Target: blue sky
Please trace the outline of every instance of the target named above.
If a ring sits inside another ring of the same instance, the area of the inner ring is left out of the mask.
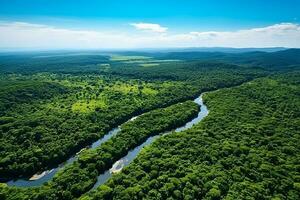
[[[156,33],[155,37],[159,37],[156,43],[160,43],[161,37],[168,37],[165,35],[180,37],[185,34],[196,33],[204,33],[204,38],[205,42],[201,43],[197,39],[196,46],[209,46],[207,35],[210,37],[216,34],[210,32],[217,32],[217,34],[225,32],[230,32],[234,33],[243,30],[250,30],[258,28],[265,28],[283,24],[295,25],[294,29],[298,31],[298,26],[300,22],[300,0],[187,0],[153,0],[149,1],[137,0],[46,0],[0,0],[0,21],[5,29],[10,23],[10,28],[17,25],[24,29],[24,24],[28,30],[31,24],[35,31],[39,31],[36,25],[47,26],[60,31],[62,29],[72,31],[68,34],[74,33],[74,31],[92,31],[97,32],[101,35],[106,34],[115,34],[119,33],[127,37],[131,34],[141,39],[144,37],[150,37],[150,32],[160,32],[160,37]],[[134,44],[125,45],[122,47],[136,47],[142,44],[141,48],[148,45],[141,42],[134,41]],[[284,37],[285,42],[280,42],[272,44],[270,42],[262,46],[276,46],[282,44],[289,47],[289,45]],[[6,41],[4,46],[0,42],[0,47],[19,47],[16,43],[11,45]],[[188,46],[193,45],[193,42],[180,42],[179,46]],[[299,33],[295,32],[290,40],[291,46]],[[19,46],[27,47],[26,41],[21,41]],[[165,42],[165,46],[177,46],[173,43]],[[243,45],[246,46],[260,46],[253,43]],[[154,27],[158,25],[163,28],[157,31]],[[78,48],[87,46],[86,44],[82,45],[78,42]],[[200,36],[203,42],[203,34],[193,34]],[[211,46],[218,45],[214,41]],[[40,47],[48,47],[41,43]],[[170,41],[169,37],[163,41]],[[228,45],[220,43],[220,46]],[[9,38],[8,34],[3,36]],[[21,29],[19,27],[13,31]],[[287,29],[280,27],[281,30]],[[235,46],[233,43],[229,46]]]
[[[300,0],[201,0],[153,0],[149,1],[137,0],[44,0],[0,0],[0,14],[1,18],[9,20],[24,20],[36,22],[53,23],[53,21],[59,25],[62,23],[67,23],[73,20],[82,21],[82,24],[72,24],[72,26],[85,26],[85,22],[91,25],[96,25],[98,21],[104,21],[115,24],[123,22],[140,21],[165,24],[176,29],[180,29],[187,26],[191,28],[199,27],[204,30],[213,28],[219,30],[224,30],[250,27],[256,25],[268,25],[283,22],[300,22]]]

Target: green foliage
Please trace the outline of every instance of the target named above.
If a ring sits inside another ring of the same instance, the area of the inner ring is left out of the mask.
[[[20,194],[20,199],[39,199],[41,195],[52,193],[47,199],[72,199],[81,195],[91,188],[95,182],[98,174],[108,169],[112,164],[123,156],[126,155],[128,150],[132,149],[140,144],[150,136],[169,130],[184,124],[184,123],[197,115],[199,109],[197,104],[191,101],[188,101],[183,103],[179,103],[166,108],[153,110],[140,116],[136,119],[128,122],[121,126],[121,132],[116,135],[96,149],[90,149],[85,151],[80,154],[77,161],[63,169],[55,175],[54,179],[45,185],[41,187],[33,189],[22,190],[11,187],[7,187],[0,189],[6,193],[5,196],[9,199],[13,199],[14,196]],[[103,185],[101,195],[105,198],[109,198],[111,195],[111,190]]]
[[[57,95],[63,94],[67,92],[67,88],[57,84],[53,83],[44,82],[36,81],[0,81],[0,115],[2,116],[7,112],[12,110],[19,104],[26,104],[30,103],[34,101],[43,100],[51,98]]]
[[[0,75],[0,178],[5,179],[28,176],[40,171],[51,168],[64,161],[71,155],[100,138],[109,130],[136,115],[143,114],[135,120],[122,125],[122,131],[105,143],[95,149],[82,152],[77,161],[59,171],[51,181],[39,187],[31,188],[18,188],[0,184],[0,199],[73,199],[81,196],[82,199],[299,199],[299,126],[299,72],[295,71],[284,75],[274,75],[268,78],[260,78],[237,87],[207,93],[204,98],[211,112],[204,121],[187,131],[171,134],[160,138],[149,147],[144,148],[135,161],[97,189],[83,196],[95,184],[97,175],[111,167],[114,162],[152,135],[175,128],[189,120],[197,113],[197,106],[189,100],[204,92],[234,86],[268,74],[263,68],[277,70],[298,68],[298,50],[290,50],[274,53],[266,53],[256,52],[240,54],[200,53],[139,53],[134,52],[122,53],[114,58],[96,53],[69,52],[61,57],[61,52],[53,53],[0,54],[0,72],[15,72]],[[228,63],[243,64],[243,67]]]
[[[127,120],[133,116],[159,107],[163,107],[192,98],[204,91],[235,85],[263,74],[263,72],[226,64],[202,63],[179,63],[172,65],[166,63],[158,67],[152,67],[144,72],[144,68],[136,67],[120,69],[114,65],[109,75],[104,76],[92,74],[65,74],[39,73],[28,75],[11,74],[2,76],[3,86],[1,99],[7,99],[4,104],[3,114],[0,121],[10,123],[0,124],[0,149],[5,151],[0,151],[0,176],[5,179],[23,176],[29,176],[35,173],[52,167],[64,161],[70,156],[102,136],[111,128]],[[145,80],[128,79],[128,73],[132,73],[136,78],[140,77]],[[117,68],[121,77],[112,75]],[[15,105],[10,109],[6,109],[10,104]],[[7,121],[12,116],[14,120]]]
[[[106,78],[98,75],[80,76],[59,75],[51,74],[39,74],[37,75],[8,77],[6,82],[1,87],[0,98],[2,98],[1,105],[3,113],[0,117],[0,177],[6,179],[22,176],[28,176],[45,169],[57,165],[65,160],[70,156],[102,136],[111,128],[127,120],[134,115],[160,107],[164,107],[183,100],[188,99],[194,96],[196,91],[184,92],[185,88],[182,84],[173,82],[166,82],[163,86],[158,82],[148,83],[140,81],[134,80],[129,81],[115,78]],[[26,79],[36,79],[36,81],[30,81]],[[18,79],[15,81],[9,81],[12,79]]]
[[[300,49],[289,49],[285,50],[271,52],[256,51],[250,52],[238,52],[234,53],[216,52],[172,52],[156,54],[155,55],[156,58],[165,59],[177,59],[186,61],[193,60],[214,62],[235,63],[233,64],[248,65],[254,67],[258,66],[269,70],[273,70],[277,71],[278,70],[299,69],[300,63]],[[154,56],[150,54],[149,56]]]
[[[109,57],[90,52],[89,53],[83,52],[61,52],[39,52],[17,53],[0,53],[0,72],[28,73],[43,72],[71,72],[75,73],[90,72],[97,72],[99,67],[98,65],[106,63],[109,61]]]
[[[300,199],[299,184],[299,162],[300,148],[299,144],[300,101],[299,97],[300,91],[299,83],[300,73],[296,73],[259,79],[237,87],[210,92],[205,95],[204,99],[210,110],[210,114],[201,122],[187,131],[171,134],[160,138],[141,152],[139,156],[126,168],[119,174],[114,176],[104,185],[114,191],[110,199],[252,199]],[[102,188],[99,187],[96,191],[89,193],[90,199],[101,199]],[[141,193],[133,193],[126,189],[138,186]],[[117,188],[127,188],[121,191]]]

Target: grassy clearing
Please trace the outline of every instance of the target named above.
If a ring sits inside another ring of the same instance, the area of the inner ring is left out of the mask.
[[[148,87],[146,87],[142,89],[142,93],[144,94],[151,95],[155,95],[159,92],[158,91]]]
[[[99,99],[95,100],[91,100],[87,102],[88,101],[79,101],[73,104],[72,107],[72,111],[74,112],[78,112],[85,113],[92,112],[96,110],[96,108],[105,109],[107,106],[106,101],[103,99]]]

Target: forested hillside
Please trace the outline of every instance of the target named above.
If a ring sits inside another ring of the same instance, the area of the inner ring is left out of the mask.
[[[97,71],[97,66],[108,61],[108,57],[106,56],[90,53],[86,54],[81,52],[46,52],[42,53],[38,52],[26,53],[0,53],[0,72],[20,72],[24,73],[37,72],[47,72],[51,71],[62,72],[68,71],[69,72]]]
[[[239,51],[234,53],[230,51],[226,52],[215,51],[192,51],[192,49],[188,51],[182,51],[178,50],[173,52],[171,51],[137,52],[133,51],[125,52],[111,52],[89,51],[85,52],[77,51],[40,52],[24,53],[0,53],[0,72],[4,73],[11,72],[20,72],[24,73],[41,72],[79,73],[85,72],[94,73],[98,73],[100,68],[105,69],[115,66],[156,66],[164,63],[169,65],[175,62],[182,61],[181,64],[192,61],[213,62],[232,64],[236,64],[254,67],[260,67],[269,70],[287,70],[293,68],[299,68],[300,64],[300,49],[290,49],[266,52],[253,49],[257,51]]]
[[[214,61],[239,64],[245,65],[256,66],[262,67],[271,70],[285,70],[295,66],[299,67],[300,63],[300,49],[289,49],[285,50],[271,52],[266,52],[258,51],[239,53],[233,53],[211,52],[174,52],[158,55],[159,58],[164,59],[172,59],[189,60]]]

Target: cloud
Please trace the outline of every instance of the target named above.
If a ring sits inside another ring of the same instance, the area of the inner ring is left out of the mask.
[[[105,31],[77,30],[75,30],[60,28],[44,25],[27,23],[23,22],[15,22],[11,23],[0,23],[0,48],[118,48],[124,42],[128,45],[122,45],[127,48],[133,47],[134,43],[130,37],[119,32],[117,34]]]
[[[117,30],[113,31],[76,30],[61,28],[45,25],[22,22],[0,22],[0,48],[41,48],[45,49],[78,48],[86,49],[93,48],[139,48],[174,47],[262,47],[272,47],[276,46],[300,48],[300,25],[292,23],[282,23],[269,26],[233,31],[195,31],[179,34],[171,34],[166,32],[167,29],[158,25],[151,25],[143,23],[138,23],[134,25],[139,30],[145,30],[150,32],[146,34],[142,31],[137,31],[133,33],[130,31],[126,32]]]
[[[131,23],[130,25],[134,26],[136,29],[141,30],[155,32],[160,33],[164,33],[166,32],[168,28],[160,26],[159,24],[145,23]]]
[[[296,47],[300,47],[300,28],[299,24],[287,23],[282,23],[264,27],[241,30],[229,32],[189,32],[190,35],[194,36],[193,40],[199,45],[210,46],[222,46],[245,47],[270,47],[275,46]]]

